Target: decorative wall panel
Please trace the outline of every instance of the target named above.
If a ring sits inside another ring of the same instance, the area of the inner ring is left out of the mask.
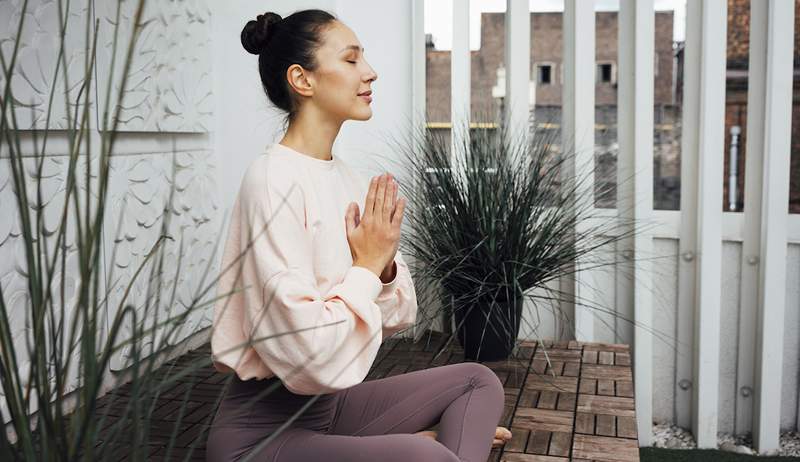
[[[171,238],[163,240],[163,271],[151,273],[159,262],[155,257],[134,280],[125,303],[132,305],[147,327],[197,306],[168,338],[164,328],[143,342],[145,356],[154,348],[177,343],[211,323],[212,308],[201,304],[216,295],[212,288],[201,297],[199,291],[211,285],[217,276],[215,252],[220,223],[215,158],[208,135],[213,115],[212,101],[210,11],[206,0],[146,0],[139,37],[129,66],[116,129],[120,134],[110,163],[109,184],[102,239],[100,296],[109,295],[100,313],[101,327],[97,340],[104,341],[130,281],[163,231]],[[51,129],[41,178],[44,230],[48,235],[57,232],[66,189],[68,140],[69,118],[83,110],[84,97],[89,95],[89,126],[92,130],[92,171],[97,181],[99,144],[97,130],[102,129],[107,93],[112,109],[117,103],[138,0],[30,0],[23,15],[23,0],[0,0],[0,49],[8,65],[16,44],[20,47],[11,80],[17,129]],[[22,374],[31,369],[25,346],[31,326],[24,243],[6,146],[1,146],[0,157],[0,281],[9,309]],[[67,269],[64,280],[66,319],[70,319],[79,286],[74,229],[67,229]],[[36,215],[36,162],[32,156],[25,160],[30,214]],[[97,23],[96,59],[90,81],[86,81],[87,49],[87,26],[92,31]],[[111,370],[119,370],[129,365],[131,350],[127,347],[112,357]],[[59,65],[59,17],[66,19],[63,61]],[[68,373],[68,392],[80,384],[75,366]],[[76,171],[82,180],[87,158],[83,147]],[[126,322],[117,343],[131,336],[131,323]],[[154,151],[153,146],[173,145],[175,149]],[[0,410],[9,415],[0,389]],[[5,88],[6,76],[0,71],[0,88]],[[79,198],[83,204],[85,189],[81,184]],[[92,196],[96,201],[97,185],[92,186]],[[27,156],[33,153],[29,146],[23,148]],[[117,24],[117,45],[115,51],[114,36]],[[20,19],[24,26],[18,35]],[[109,123],[114,111],[109,108]]]

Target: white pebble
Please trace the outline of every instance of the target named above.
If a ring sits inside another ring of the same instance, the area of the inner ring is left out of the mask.
[[[696,441],[690,431],[674,425],[666,424],[654,424],[653,431],[653,441],[652,446],[658,448],[691,449],[697,449]],[[758,454],[753,448],[752,437],[750,433],[742,435],[734,435],[726,433],[719,433],[717,445],[720,450],[744,454]],[[765,452],[759,455],[766,455],[800,457],[800,432],[782,432],[780,436],[780,446],[777,450]]]

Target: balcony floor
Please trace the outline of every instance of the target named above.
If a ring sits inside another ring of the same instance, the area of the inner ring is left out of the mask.
[[[500,424],[511,429],[513,437],[504,447],[493,450],[488,460],[494,462],[540,462],[608,460],[612,461],[639,461],[639,456],[629,347],[625,345],[568,341],[555,343],[530,341],[522,343],[516,355],[502,361],[483,363],[496,372],[506,390],[506,405]],[[169,436],[176,423],[182,400],[187,399],[187,404],[170,460],[183,460],[191,452],[190,461],[205,461],[206,428],[213,417],[216,402],[223,388],[226,376],[213,370],[200,370],[160,396],[151,424],[150,460],[164,460]],[[416,343],[408,339],[389,338],[385,341],[366,380],[370,380],[463,361],[463,351],[455,340],[435,359],[434,354],[446,340],[446,335],[431,331]],[[162,366],[155,374],[165,376],[210,355],[210,345],[206,344]],[[115,402],[110,404],[111,393],[100,399],[98,416],[124,403],[129,395],[129,384],[115,390]],[[125,461],[129,448],[119,447],[119,461]],[[109,413],[108,424],[113,422],[113,411]]]

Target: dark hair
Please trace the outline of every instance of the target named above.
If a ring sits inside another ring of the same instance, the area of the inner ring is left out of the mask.
[[[293,120],[298,111],[297,95],[292,91],[286,78],[286,70],[293,64],[298,64],[304,68],[313,71],[318,66],[313,54],[322,43],[321,33],[326,26],[337,18],[330,13],[317,9],[309,9],[296,12],[285,18],[271,11],[257,16],[256,20],[251,20],[246,23],[241,33],[241,41],[244,48],[250,53],[258,55],[259,72],[263,87],[269,99],[278,107],[288,113],[288,121]]]

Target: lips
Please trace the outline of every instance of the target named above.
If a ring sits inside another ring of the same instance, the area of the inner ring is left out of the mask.
[[[370,90],[357,94],[360,96],[370,96],[372,94],[371,90]]]

